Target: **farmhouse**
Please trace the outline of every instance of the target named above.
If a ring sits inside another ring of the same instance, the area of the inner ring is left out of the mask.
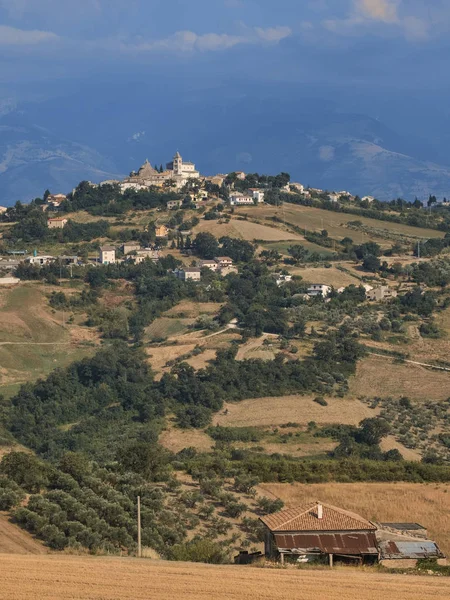
[[[198,264],[199,268],[206,268],[210,270],[215,272],[219,269],[219,265],[217,261],[213,259],[209,259],[211,260],[204,260],[198,261]]]
[[[99,262],[102,264],[115,264],[116,260],[115,248],[111,246],[101,246],[99,252]]]
[[[265,516],[260,519],[266,528],[265,547],[266,557],[279,558],[283,564],[285,556],[293,556],[298,558],[300,562],[307,562],[316,560],[321,557],[328,557],[329,565],[333,566],[334,558],[357,560],[360,564],[367,563],[374,563],[378,558],[378,550],[375,532],[377,528],[372,522],[368,521],[356,514],[321,502],[317,502],[304,506],[285,510],[281,512]]]
[[[140,250],[141,247],[139,243],[133,242],[127,242],[122,245],[122,250],[124,255],[126,255],[132,252],[136,252],[136,251]]]
[[[57,259],[53,256],[49,255],[35,255],[37,256],[32,256],[27,258],[26,260],[29,264],[41,266],[49,264],[55,261]]]
[[[215,257],[215,261],[217,262],[220,269],[225,267],[229,267],[233,266],[233,260],[229,257],[224,256],[222,257]]]
[[[253,205],[255,204],[254,199],[252,195],[245,195],[237,192],[230,195],[230,205],[235,206],[249,205]]]
[[[177,209],[181,207],[183,203],[183,200],[171,200],[173,201],[168,201],[166,206],[168,210],[172,210]]]
[[[385,301],[397,297],[397,291],[392,289],[387,286],[380,286],[380,287],[373,289],[367,291],[366,296],[370,301]]]
[[[160,252],[157,250],[153,250],[149,248],[140,249],[133,255],[128,258],[136,264],[140,264],[146,260],[150,260],[154,262],[158,261],[160,257]]]
[[[185,268],[183,269],[177,270],[174,272],[177,277],[184,281],[192,280],[190,281],[201,281],[201,268]]]
[[[48,222],[48,228],[50,229],[54,229],[58,228],[59,229],[63,229],[68,222],[68,219],[64,218],[49,218],[47,224]]]
[[[324,284],[311,284],[308,288],[307,293],[309,297],[315,297],[319,296],[326,297],[331,293],[332,289],[332,287],[328,285]]]

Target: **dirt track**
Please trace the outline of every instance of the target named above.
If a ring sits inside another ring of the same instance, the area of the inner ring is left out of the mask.
[[[44,546],[34,539],[31,535],[9,522],[7,515],[4,513],[0,513],[0,554],[45,554],[49,551]],[[3,562],[3,557],[0,556],[0,585],[1,583],[2,568]]]
[[[447,578],[376,574],[351,570],[320,571],[314,570],[309,571],[266,569],[228,566],[224,567],[183,563],[172,563],[146,560],[59,556],[21,556],[3,555],[0,559],[0,600],[118,600],[166,600],[170,598],[192,600],[382,600],[390,597],[402,600],[448,600],[449,582]]]

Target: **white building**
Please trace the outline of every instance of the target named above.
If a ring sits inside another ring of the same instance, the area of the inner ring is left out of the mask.
[[[56,260],[57,259],[53,256],[49,255],[39,255],[35,256],[32,256],[26,259],[27,262],[32,265],[44,266],[45,265],[50,264]]]
[[[284,284],[292,281],[293,276],[291,275],[284,274],[280,273],[274,273],[273,275],[275,278],[276,283],[278,287],[279,287]]]
[[[177,209],[181,207],[183,203],[183,200],[175,200],[171,201],[168,201],[167,204],[167,208],[168,210],[172,210]]]
[[[68,219],[64,218],[50,218],[47,223],[49,229],[63,229],[68,222]]]
[[[340,195],[336,193],[330,193],[328,196],[328,198],[331,202],[336,203],[340,201]]]
[[[217,261],[213,259],[209,260],[202,260],[198,262],[199,269],[200,268],[207,268],[212,271],[216,272],[219,269],[219,265]]]
[[[167,163],[166,167],[167,171],[172,173],[172,177],[175,181],[178,187],[183,187],[189,180],[194,179],[198,179],[200,175],[199,171],[197,171],[194,163],[190,162],[184,162],[179,152],[176,153],[171,163]]]
[[[218,263],[219,269],[220,269],[233,266],[233,260],[229,257],[224,256],[222,257],[215,257],[215,261]]]
[[[381,286],[371,290],[366,293],[366,297],[367,297],[369,301],[383,301],[392,299],[397,297],[397,291],[392,289],[387,286]]]
[[[201,281],[201,268],[185,268],[174,271],[174,274],[180,279],[184,281],[189,281],[187,280],[196,281]]]
[[[361,200],[369,203],[370,204],[376,199],[372,196],[364,196]]]
[[[253,197],[253,196],[248,195],[244,195],[240,193],[232,193],[230,196],[230,205],[235,206],[250,205],[254,205],[255,203]]]
[[[116,251],[114,247],[110,246],[102,246],[99,251],[99,262],[106,265],[111,264],[115,264],[116,262]]]
[[[265,194],[264,190],[259,189],[255,188],[252,188],[248,191],[252,193],[253,199],[254,200],[258,203],[263,203],[264,201]]]
[[[156,250],[153,250],[149,248],[141,249],[137,251],[136,250],[136,254],[129,257],[135,264],[140,264],[146,260],[150,260],[156,263],[160,258],[160,252]]]
[[[309,297],[315,297],[320,296],[324,298],[328,296],[331,292],[332,291],[332,287],[328,285],[324,284],[313,284],[308,287],[307,293]]]

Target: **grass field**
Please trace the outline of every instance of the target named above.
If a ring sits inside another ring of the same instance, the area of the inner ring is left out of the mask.
[[[334,266],[330,268],[310,268],[312,267],[301,268],[297,267],[288,269],[290,273],[301,276],[305,282],[312,283],[325,283],[336,288],[352,285],[360,286],[361,282],[360,280],[347,273],[339,270]]]
[[[401,600],[448,600],[448,580],[444,578],[381,574],[376,572],[360,571],[351,568],[331,570],[262,569],[238,566],[221,566],[132,559],[61,556],[27,556],[5,555],[1,557],[2,571],[1,600],[58,600],[62,598],[76,600],[165,600],[172,598],[187,600],[384,600],[392,597]]]
[[[293,243],[297,243],[303,239],[302,236],[297,235],[284,230],[278,226],[273,227],[244,220],[233,219],[228,223],[220,223],[216,221],[201,221],[195,228],[196,233],[207,231],[219,238],[223,236],[229,236],[252,241],[256,239],[261,240],[277,242],[290,239]]]
[[[213,423],[225,426],[243,427],[248,426],[274,426],[294,422],[306,426],[311,420],[319,424],[336,423],[351,424],[355,425],[365,418],[375,416],[378,412],[357,400],[334,398],[327,398],[328,406],[323,407],[313,401],[312,396],[291,395],[293,396],[273,397],[245,400],[238,403],[226,403],[223,410],[214,416]]]
[[[268,492],[274,496],[282,499],[288,507],[295,506],[318,500],[355,512],[372,521],[385,522],[417,522],[427,528],[430,536],[436,541],[446,555],[450,555],[450,484],[379,483],[359,483],[345,484],[337,483],[315,484],[261,484],[258,489],[263,493]]]
[[[392,396],[396,397],[405,396],[418,400],[443,400],[449,397],[450,381],[450,373],[429,370],[421,366],[409,364],[395,364],[392,359],[374,356],[369,356],[358,362],[356,374],[349,379],[350,393],[355,396],[362,396],[373,397],[378,396],[385,397]],[[421,360],[426,359],[426,355],[422,354]]]

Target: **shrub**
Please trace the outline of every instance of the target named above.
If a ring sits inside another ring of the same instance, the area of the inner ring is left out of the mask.
[[[210,540],[203,539],[201,540],[193,540],[190,542],[173,546],[168,553],[167,557],[170,560],[177,561],[200,562],[214,564],[224,564],[230,561],[227,551],[219,544]]]
[[[284,502],[280,499],[272,500],[266,497],[260,497],[257,501],[257,505],[261,513],[266,514],[271,514],[280,511],[284,506]]]
[[[314,402],[318,404],[323,407],[328,406],[328,402],[321,396],[319,396],[314,398]]]

